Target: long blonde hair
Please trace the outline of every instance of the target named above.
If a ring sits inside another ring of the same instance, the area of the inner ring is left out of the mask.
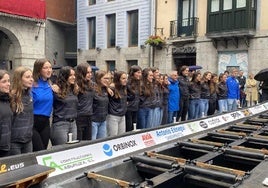
[[[12,111],[16,113],[20,113],[23,111],[24,107],[22,101],[22,97],[24,89],[23,87],[22,78],[25,72],[30,71],[32,72],[33,71],[29,68],[21,66],[15,69],[12,81],[11,94],[11,107]],[[29,91],[32,88],[27,88],[28,93]]]

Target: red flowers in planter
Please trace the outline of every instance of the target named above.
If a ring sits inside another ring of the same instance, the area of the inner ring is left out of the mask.
[[[145,44],[147,44],[151,46],[157,46],[155,47],[159,46],[163,46],[165,44],[165,40],[160,37],[161,36],[155,36],[153,35],[149,37],[145,42]]]

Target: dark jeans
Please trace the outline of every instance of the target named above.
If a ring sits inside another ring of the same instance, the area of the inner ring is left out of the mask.
[[[34,119],[33,134],[32,138],[33,144],[33,151],[38,151],[47,149],[50,136],[50,123],[49,118],[48,116],[38,115],[34,115]]]
[[[126,132],[134,130],[133,129],[133,124],[136,123],[137,123],[137,113],[138,115],[137,111],[127,111],[125,116],[126,122]]]
[[[76,140],[77,138],[77,130],[76,121],[60,121],[52,124],[51,137],[51,141],[53,146],[56,145],[60,145],[65,144],[68,140],[68,133],[72,133],[72,140]]]
[[[19,143],[17,142],[11,143],[10,155],[16,155],[20,154],[29,153],[33,151],[32,141],[25,143]]]
[[[187,97],[181,97],[180,100],[180,109],[178,113],[177,120],[178,122],[181,117],[181,121],[186,121],[187,113],[188,113],[189,103],[189,98]]]
[[[216,100],[212,99],[209,99],[209,106],[208,111],[208,115],[213,115],[215,113],[217,106],[217,100],[215,99]]]
[[[92,132],[92,123],[91,116],[78,116],[76,120],[77,130],[77,139],[80,140],[91,140]]]
[[[169,124],[168,123],[168,105],[164,105],[162,108],[163,113],[161,125]]]

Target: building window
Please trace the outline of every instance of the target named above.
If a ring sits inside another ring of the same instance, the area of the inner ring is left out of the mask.
[[[96,66],[96,61],[87,61],[87,63],[91,66]]]
[[[134,10],[136,11],[129,11],[128,14],[128,30],[129,46],[137,46],[138,44],[138,10]]]
[[[107,69],[107,71],[113,71],[114,73],[115,69],[115,61],[106,61]]]
[[[246,7],[246,0],[236,0],[236,8],[242,8]],[[254,1],[251,2],[254,3]]]
[[[136,65],[138,65],[138,61],[136,60],[127,60],[128,70],[130,70],[131,66]]]
[[[232,0],[224,0],[223,3],[223,10],[231,10],[232,8]]]
[[[116,39],[116,15],[114,14],[110,14],[112,15],[107,15],[107,45],[108,49],[110,47],[115,47]]]
[[[91,49],[92,49],[96,47],[96,18],[94,17],[92,18],[88,18],[88,37],[89,35],[88,48]]]
[[[216,12],[220,10],[220,0],[211,0],[211,12]]]
[[[89,5],[93,5],[96,4],[96,0],[90,0],[88,1]]]

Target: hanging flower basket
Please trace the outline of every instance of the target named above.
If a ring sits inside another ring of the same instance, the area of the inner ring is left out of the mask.
[[[147,44],[151,46],[160,48],[165,44],[165,40],[163,39],[159,36],[153,36],[153,35],[149,37],[145,42],[146,46]]]

